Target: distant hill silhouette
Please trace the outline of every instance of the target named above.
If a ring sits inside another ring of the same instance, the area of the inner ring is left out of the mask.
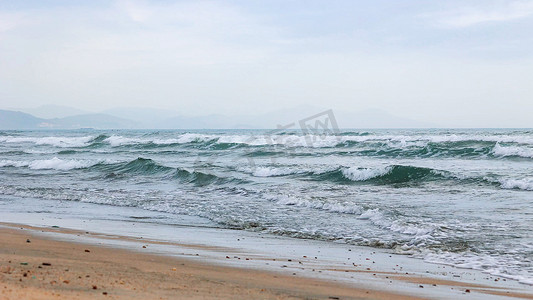
[[[0,129],[13,129],[11,130],[20,129],[34,129],[39,128],[39,125],[45,123],[45,119],[37,118],[32,115],[18,111],[0,110]]]
[[[136,128],[136,122],[104,114],[91,114],[77,115],[68,117],[48,119],[38,118],[30,114],[17,111],[4,110],[0,110],[0,129],[9,130],[13,130],[22,129],[26,130],[31,129],[71,129],[88,128],[103,129]]]
[[[26,112],[39,110],[37,109],[27,109],[23,112],[10,110],[0,110],[0,129],[76,129],[83,128],[106,129],[270,129],[293,124],[294,130],[299,128],[299,121],[327,110],[325,108],[303,105],[285,109],[281,109],[265,113],[229,116],[219,114],[199,116],[185,116],[175,111],[150,108],[140,108],[124,107],[111,109],[98,113],[77,114],[78,110],[73,108],[56,106],[40,106],[45,110],[38,115],[60,116],[64,117],[40,118]],[[418,121],[393,115],[385,111],[376,109],[372,109],[357,112],[339,111],[333,110],[336,121],[340,128],[421,128],[438,127],[438,125]],[[69,112],[75,114],[70,116],[63,116]],[[54,109],[57,109],[57,114],[54,114]]]

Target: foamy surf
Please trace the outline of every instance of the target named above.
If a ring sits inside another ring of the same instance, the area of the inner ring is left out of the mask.
[[[505,179],[501,180],[501,184],[502,188],[507,189],[518,189],[522,190],[533,191],[533,177],[529,177],[531,178],[515,179]]]
[[[0,143],[19,144],[51,145],[50,146],[65,148],[66,147],[83,147],[88,146],[90,142],[96,137],[92,136],[68,137],[58,136],[36,137],[3,136],[0,136]]]
[[[511,156],[527,158],[533,158],[533,148],[531,148],[523,146],[522,147],[516,146],[505,146],[507,147],[501,146],[498,142],[494,147],[492,151],[495,156],[503,157],[507,157]]]
[[[43,170],[47,169],[60,170],[62,171],[75,169],[86,168],[90,166],[95,164],[94,162],[79,160],[64,160],[54,157],[55,158],[41,160],[27,161],[20,161],[4,160],[0,161],[0,167],[27,167],[34,170]]]
[[[368,168],[363,168],[351,167],[347,169],[343,169],[342,172],[345,177],[353,181],[365,181],[369,179],[374,178],[388,174],[392,171],[392,166],[384,166],[386,167],[374,168],[376,169]]]

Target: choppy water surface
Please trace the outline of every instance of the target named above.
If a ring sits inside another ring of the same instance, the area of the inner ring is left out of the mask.
[[[392,249],[431,261],[478,269],[533,284],[533,130],[346,130],[335,136],[317,137],[302,136],[298,131],[289,131],[271,136],[262,131],[88,131],[0,131],[0,201],[12,201],[12,196],[97,203],[116,206],[130,206],[182,215],[201,216],[229,228],[267,232],[287,236],[325,240]]]

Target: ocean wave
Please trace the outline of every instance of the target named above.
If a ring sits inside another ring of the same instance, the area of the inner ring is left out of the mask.
[[[492,150],[493,155],[501,157],[514,157],[533,158],[533,148],[529,148],[514,146],[502,146],[498,143],[497,143]]]
[[[63,160],[56,157],[46,160],[40,160],[34,161],[29,164],[29,169],[48,169],[63,170],[67,170],[85,168],[93,164],[93,162],[77,160]]]
[[[516,256],[508,253],[500,255],[497,257],[489,254],[475,253],[469,251],[456,253],[447,251],[440,251],[436,252],[425,249],[416,254],[415,257],[423,258],[427,262],[445,265],[449,265],[461,268],[479,270],[492,275],[515,280],[524,284],[533,285],[533,276],[524,267],[524,263],[516,259]]]
[[[385,166],[387,167],[375,168],[376,169],[368,168],[360,168],[352,167],[347,169],[343,169],[342,172],[345,177],[353,181],[365,181],[369,179],[374,178],[385,175],[392,171],[393,166]]]
[[[81,153],[75,150],[62,150],[58,152],[57,153],[57,154],[62,155],[68,155]]]
[[[339,134],[339,135],[344,136],[368,136],[373,134],[367,131],[347,131]]]
[[[4,160],[1,160],[0,163],[0,167],[27,167],[29,164],[29,162],[23,161]]]
[[[0,167],[27,167],[31,169],[38,170],[51,169],[64,171],[69,170],[86,168],[94,164],[94,162],[73,159],[69,160],[63,160],[56,157],[50,159],[39,160],[29,161],[20,161],[4,160],[0,161]]]
[[[216,144],[240,144],[250,146],[282,146],[288,148],[305,147],[316,148],[333,147],[342,142],[341,137],[330,135],[322,136],[304,135],[294,135],[290,134],[286,135],[280,134],[276,134],[272,135],[268,134],[258,135],[225,135],[216,137],[212,136],[213,140],[216,140]]]
[[[238,145],[245,146],[266,146],[303,147],[333,147],[341,142],[340,138],[336,136],[326,136],[322,137],[314,136],[284,135],[221,135],[190,133],[185,133],[172,138],[140,137],[132,137],[113,135],[105,138],[103,142],[108,144],[113,147],[117,147],[129,145],[160,146],[165,146],[177,144],[200,144],[200,146],[210,146],[216,150],[228,148]]]
[[[191,141],[216,141],[217,143],[238,144],[244,144],[252,146],[279,145],[290,147],[300,147],[319,148],[352,145],[355,143],[374,142],[383,142],[396,147],[408,147],[412,146],[421,147],[426,147],[428,143],[439,144],[446,143],[459,146],[463,143],[504,143],[533,144],[533,137],[530,135],[426,135],[372,135],[368,134],[362,135],[302,135],[292,134],[284,135],[280,134],[234,135],[216,135],[194,134],[184,134],[182,142]]]
[[[176,170],[173,168],[161,165],[152,160],[139,157],[134,160],[125,162],[109,163],[101,163],[93,165],[89,170],[94,171],[106,172],[108,177],[113,177],[117,175],[152,175],[160,173],[166,173]]]
[[[61,159],[57,157],[49,159],[26,161],[4,160],[0,161],[0,167],[25,167],[36,170],[48,169],[61,170],[86,169],[90,171],[107,172],[119,174],[147,175],[177,170],[174,168],[163,166],[156,163],[150,159],[138,158],[134,160],[124,162],[80,160],[74,159]]]
[[[332,171],[328,171],[320,174],[313,174],[311,177],[316,180],[330,181],[340,183],[369,182],[380,184],[396,184],[412,182],[415,183],[445,178],[438,170],[427,168],[412,166],[394,165],[375,168],[364,168],[352,167],[348,168],[344,167]]]
[[[403,234],[417,237],[416,240],[411,241],[411,243],[417,242],[424,238],[429,238],[431,233],[435,231],[438,227],[430,224],[422,225],[409,224],[400,220],[391,220],[378,208],[373,209],[369,209],[362,213],[358,218],[371,221],[373,224],[391,231]]]
[[[253,173],[254,176],[261,177],[265,177],[280,176],[293,174],[298,173],[296,172],[298,171],[287,168],[283,169],[278,168],[262,167],[257,167]]]
[[[121,136],[113,135],[106,138],[103,141],[114,147],[139,144],[140,145],[150,145],[163,146],[167,145],[180,144],[195,143],[204,142],[216,139],[216,136],[212,136],[201,134],[186,133],[179,136],[175,138],[136,138]]]
[[[415,158],[444,157],[455,157],[476,158],[487,157],[490,153],[494,144],[493,142],[483,142],[461,141],[459,142],[444,142],[442,143],[428,142],[424,145],[418,144],[402,144],[396,145],[389,143],[387,143],[386,147],[380,147],[378,146],[360,151],[359,153],[366,156],[389,157],[411,157]]]
[[[409,145],[409,143],[421,142],[432,143],[446,143],[469,142],[483,142],[504,143],[533,144],[533,135],[494,135],[472,134],[448,134],[446,135],[377,135],[355,136],[343,136],[344,141],[360,142],[375,141],[389,141],[398,144]]]
[[[235,184],[242,184],[248,182],[248,181],[236,178],[230,177],[220,177],[216,175],[202,172],[194,170],[195,171],[191,171],[183,169],[177,169],[172,178],[178,179],[180,182],[192,184],[199,186],[211,185],[212,184],[217,185],[221,185],[230,183]]]
[[[193,170],[187,170],[182,168],[166,166],[158,163],[150,159],[140,157],[134,160],[126,162],[110,163],[100,163],[92,166],[87,170],[101,172],[105,174],[105,178],[112,179],[120,178],[126,176],[159,176],[167,180],[177,180],[182,183],[187,183],[202,186],[212,184],[223,184],[232,182],[236,184],[248,182],[247,181],[231,177],[220,177],[216,175]]]
[[[241,167],[237,168],[237,172],[238,171],[250,174],[256,177],[274,177],[290,175],[303,173],[307,172],[301,168],[287,167],[260,166],[256,167]]]
[[[526,178],[522,179],[500,179],[501,187],[504,189],[517,189],[529,191],[533,191],[533,178]]]
[[[357,219],[370,221],[374,225],[387,230],[409,236],[414,237],[414,239],[410,238],[411,243],[415,243],[430,237],[430,234],[438,230],[438,226],[431,224],[420,224],[408,223],[400,220],[396,217],[388,217],[386,213],[378,208],[369,208],[350,201],[344,202],[328,200],[321,200],[314,198],[306,198],[301,196],[268,194],[262,196],[267,200],[274,202],[280,205],[303,207],[337,213],[357,215]]]
[[[206,143],[236,145],[240,144],[250,146],[273,146],[319,148],[336,147],[350,147],[362,143],[382,143],[394,148],[416,147],[421,148],[432,145],[445,144],[449,146],[461,146],[461,143],[513,143],[523,145],[533,145],[533,135],[494,135],[472,134],[424,135],[378,135],[365,132],[356,132],[354,133],[343,133],[339,135],[325,135],[273,134],[267,133],[251,135],[252,134],[232,135],[217,134],[183,133],[175,136],[161,137],[157,135],[131,137],[122,135],[76,136],[66,137],[62,136],[30,137],[8,135],[0,136],[0,142],[9,143],[32,143],[38,145],[49,145],[57,147],[85,147],[95,144],[106,143],[113,147],[138,144],[145,145],[163,146],[177,144]]]
[[[260,150],[256,150],[254,151],[250,151],[243,154],[243,156],[248,157],[264,157],[281,156],[285,156],[286,154],[286,152],[282,151],[270,151]]]
[[[361,206],[351,203],[332,202],[326,201],[327,202],[305,199],[292,196],[280,195],[266,195],[263,197],[270,201],[276,202],[281,205],[295,206],[300,207],[304,207],[323,210],[332,212],[350,214],[361,214],[364,210]]]
[[[517,179],[502,178],[501,175],[484,176],[470,175],[435,169],[405,165],[390,165],[373,168],[360,168],[356,167],[346,168],[325,173],[318,175],[318,178],[343,183],[356,182],[378,184],[386,184],[421,183],[435,181],[450,181],[456,184],[462,185],[467,184],[483,185],[503,188],[504,189],[518,189],[530,191],[533,190],[533,178]],[[342,173],[342,178],[339,174]]]
[[[69,137],[60,136],[36,137],[30,137],[8,136],[0,136],[0,142],[7,143],[31,143],[37,145],[48,145],[56,147],[83,147],[87,146],[94,140],[95,136]]]
[[[243,172],[255,177],[277,177],[290,176],[295,179],[329,182],[344,184],[375,184],[380,185],[413,183],[414,184],[435,181],[452,181],[456,184],[484,184],[490,186],[500,185],[499,178],[484,176],[467,175],[443,170],[407,165],[387,165],[372,167],[320,166],[269,166],[239,167],[234,170]]]
[[[277,204],[284,205],[310,208],[320,210],[337,213],[358,215],[357,218],[361,220],[367,220],[378,227],[407,236],[412,236],[408,240],[410,244],[415,244],[429,238],[432,233],[438,230],[438,226],[431,224],[410,224],[401,220],[387,217],[385,213],[378,208],[366,208],[356,203],[332,201],[322,201],[315,199],[307,199],[295,196],[279,195],[266,195],[263,197],[270,201],[276,202]]]
[[[0,152],[0,155],[21,155],[30,154],[30,153],[25,151],[19,150],[13,150],[11,151],[4,151]]]
[[[109,136],[103,142],[108,144],[112,147],[133,146],[142,148],[163,147],[178,145],[202,149],[222,150],[251,147],[248,151],[244,150],[243,156],[257,156],[280,155],[297,156],[302,154],[296,150],[288,153],[272,150],[271,148],[291,149],[306,148],[347,148],[352,149],[352,154],[362,156],[391,157],[459,157],[486,158],[491,155],[504,157],[512,155],[499,153],[497,143],[504,143],[533,144],[533,139],[526,136],[478,136],[474,135],[424,136],[368,135],[316,136],[309,135],[307,136],[291,134],[285,135],[226,135],[188,133],[169,138],[148,137],[136,138],[121,136]],[[519,156],[529,157],[533,155],[526,147],[526,152],[515,153]],[[251,150],[257,147],[270,147],[263,150]]]

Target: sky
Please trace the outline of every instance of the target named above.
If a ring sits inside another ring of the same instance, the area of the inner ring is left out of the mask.
[[[250,114],[307,105],[354,112],[369,109],[380,109],[399,116],[449,127],[533,127],[533,1],[413,1],[297,0],[189,1],[128,1],[0,1],[0,108],[35,107],[46,104],[63,105],[91,111],[98,111],[118,107],[149,107],[173,110],[189,115],[223,114],[228,115]]]

